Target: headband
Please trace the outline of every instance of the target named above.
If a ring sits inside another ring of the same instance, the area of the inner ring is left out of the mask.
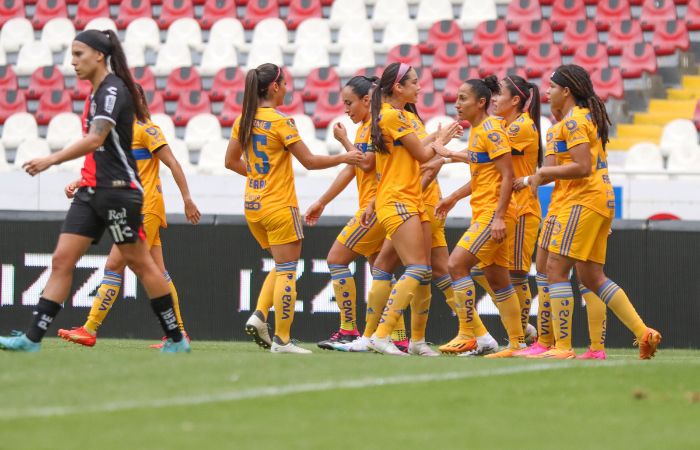
[[[111,55],[113,50],[113,46],[107,34],[101,31],[91,29],[81,32],[75,36],[74,40],[83,43],[107,56]]]
[[[557,71],[554,71],[550,77],[550,80],[559,85],[563,87],[567,87],[570,89],[572,89],[571,83],[569,82],[567,78]]]
[[[280,77],[281,73],[281,67],[278,66],[277,69],[278,69],[277,74],[275,78],[272,82],[272,83],[276,83]]]
[[[524,108],[527,109],[529,108],[529,104],[531,100],[532,96],[532,91],[530,88],[530,94],[526,96],[524,92],[520,89],[510,76],[506,76],[506,78],[516,89],[522,97],[522,98],[526,98],[524,105]]]
[[[409,65],[404,63],[400,63],[396,78],[393,84],[398,84],[401,80],[406,74],[410,69],[412,67]]]

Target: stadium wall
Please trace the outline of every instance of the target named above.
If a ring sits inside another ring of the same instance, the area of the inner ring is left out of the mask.
[[[169,228],[163,232],[165,261],[179,292],[186,326],[193,339],[246,340],[243,325],[255,304],[257,292],[273,263],[252,238],[241,216],[209,216],[196,227],[185,223],[181,216],[171,216]],[[666,222],[616,221],[609,242],[607,274],[625,289],[646,322],[663,332],[665,346],[700,348],[700,335],[696,332],[700,319],[700,278],[697,274],[697,256],[700,252],[700,222]],[[0,212],[0,260],[1,266],[0,331],[5,332],[25,326],[48,276],[51,257],[60,229],[63,213],[13,212]],[[345,219],[327,217],[315,228],[306,227],[303,258],[299,268],[298,297],[293,335],[303,341],[315,341],[327,337],[338,325],[337,307],[334,302],[325,257]],[[160,330],[149,308],[145,294],[133,274],[127,274],[123,293],[125,298],[118,301],[101,330],[101,337],[159,338]],[[51,330],[83,324],[91,303],[91,297],[100,281],[110,242],[107,235],[77,265],[72,294]],[[431,342],[443,342],[454,336],[456,322],[439,292],[435,292],[427,336]],[[616,318],[609,312],[607,334],[608,346],[629,347],[633,338]],[[490,298],[483,298],[479,305],[485,323],[501,343],[506,336]],[[357,272],[358,292],[358,316],[362,325],[369,270],[365,263],[358,260],[353,270]],[[574,343],[578,346],[587,346],[587,329],[585,311],[578,300],[574,318]],[[465,220],[449,220],[447,228],[448,241],[452,247],[466,226]],[[534,290],[534,276],[530,282]]]

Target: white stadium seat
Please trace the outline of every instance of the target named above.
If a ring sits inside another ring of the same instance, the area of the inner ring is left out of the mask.
[[[33,137],[24,140],[17,149],[15,156],[14,165],[17,168],[21,168],[22,164],[34,158],[48,156],[51,152],[48,143],[43,139]]]
[[[215,22],[210,31],[208,44],[224,45],[228,44],[233,45],[239,50],[243,48],[245,44],[245,36],[243,27],[239,20],[232,18],[224,18]]]
[[[435,22],[454,19],[452,5],[450,0],[421,0],[419,4],[416,17],[416,22],[419,29],[427,29]]]
[[[677,149],[686,149],[689,143],[697,144],[698,139],[697,134],[697,130],[693,122],[687,119],[676,119],[667,123],[664,127],[660,142],[660,147],[662,154],[666,156],[671,155]]]
[[[298,48],[302,46],[311,44],[322,45],[328,48],[332,44],[331,33],[328,20],[318,18],[311,18],[303,21],[296,30],[294,45],[294,49]]]
[[[52,150],[60,150],[68,144],[82,137],[82,128],[81,117],[73,113],[64,112],[59,114],[52,118],[48,126],[46,138],[47,142]]]
[[[0,143],[0,172],[5,172],[11,170],[11,167],[8,162],[7,162],[5,149],[1,142]]]
[[[190,160],[189,153],[187,146],[184,141],[178,139],[174,139],[168,142],[171,151],[175,157],[178,161],[182,169],[185,174],[191,174],[195,172],[195,168],[192,164]],[[170,171],[165,164],[161,164],[161,168],[160,169],[161,173],[165,172],[166,173]]]
[[[285,22],[278,18],[268,18],[262,20],[255,26],[251,43],[251,48],[263,44],[277,44],[282,47],[288,46],[289,41],[288,34],[288,30]]]
[[[6,54],[4,50],[0,46],[0,65],[6,65],[7,63]]]
[[[146,60],[144,52],[144,47],[137,43],[131,42],[127,42],[122,45],[127,61],[129,68],[146,66]]]
[[[41,37],[41,42],[49,46],[53,52],[58,52],[70,47],[76,33],[73,23],[69,18],[55,18],[48,21],[42,30]]]
[[[28,44],[34,41],[34,30],[30,20],[23,18],[14,18],[7,21],[0,30],[0,46],[7,52],[18,52],[23,45]]]
[[[304,114],[296,114],[291,116],[294,121],[298,131],[301,138],[304,142],[309,142],[316,139],[316,130],[312,118]]]
[[[20,76],[30,76],[38,67],[53,66],[53,59],[52,52],[48,45],[35,41],[24,45],[21,49],[20,49],[15,70],[16,74]]]
[[[72,65],[72,53],[70,47],[64,52],[62,64],[58,67],[61,72],[64,76],[75,76],[75,71]]]
[[[170,116],[166,114],[157,113],[151,115],[151,121],[159,127],[163,133],[165,137],[168,142],[175,140],[176,138],[175,126]]]
[[[125,43],[133,43],[138,44],[145,48],[149,48],[157,51],[161,47],[160,38],[160,31],[156,22],[152,18],[142,17],[131,22],[127,27],[125,37]]]
[[[225,156],[229,141],[221,138],[213,140],[210,140],[204,144],[200,151],[199,161],[197,167],[198,172],[208,174],[231,174],[232,172],[225,167]]]
[[[200,64],[199,71],[202,76],[214,76],[220,69],[228,67],[234,67],[238,66],[238,56],[235,47],[230,44],[213,44],[209,43],[204,50]]]
[[[361,68],[376,66],[374,50],[372,45],[364,43],[364,44],[357,43],[353,45],[344,47],[340,55],[338,70],[339,75],[344,77],[351,76]]]
[[[392,48],[401,44],[406,44],[417,45],[419,42],[419,33],[415,21],[409,20],[404,20],[400,21],[393,21],[388,23],[384,31],[383,39],[381,44],[375,46],[375,49],[382,52],[387,52]]]
[[[344,147],[335,139],[333,131],[334,125],[339,122],[343,124],[347,131],[348,137],[351,143],[354,141],[357,130],[360,124],[354,124],[347,114],[343,114],[333,119],[329,124],[326,130],[325,144],[329,153],[339,153],[345,151]]]
[[[335,28],[340,27],[348,21],[363,20],[367,20],[367,12],[364,0],[335,0],[332,5],[329,20],[331,26]]]
[[[363,18],[364,19],[355,19],[344,22],[340,28],[338,35],[338,42],[330,47],[335,51],[341,51],[346,47],[357,45],[374,45],[374,41],[372,25],[367,19]]]
[[[328,67],[330,64],[330,58],[326,46],[323,44],[305,44],[297,49],[295,53],[293,63],[290,69],[293,76],[307,76],[313,69],[321,67]]]
[[[677,178],[684,179],[692,179],[696,180],[700,179],[700,148],[697,143],[690,141],[684,146],[679,146],[674,148],[669,157],[667,168],[669,174],[673,174],[674,172],[689,173],[693,173],[697,175],[678,175]]]
[[[198,114],[188,121],[185,130],[185,142],[189,150],[201,149],[208,141],[221,139],[222,132],[220,123],[217,117],[211,114]]]
[[[283,65],[283,55],[281,47],[275,43],[270,44],[264,43],[266,44],[257,44],[252,47],[248,55],[248,60],[246,66],[246,70],[254,69],[264,63],[271,63],[279,66]]]
[[[389,22],[396,21],[405,21],[410,19],[408,6],[405,0],[377,0],[373,10],[372,23],[375,28],[384,28]]]
[[[198,22],[193,18],[182,18],[174,21],[168,29],[167,34],[166,43],[175,44],[184,44],[194,50],[201,51],[203,48],[202,33]]]
[[[112,19],[105,17],[99,17],[92,20],[85,25],[85,30],[95,29],[100,31],[111,30],[116,33],[118,31],[115,23]]]
[[[159,50],[155,66],[153,68],[154,74],[158,76],[167,76],[175,69],[182,67],[187,67],[192,66],[192,62],[190,50],[188,46],[183,44],[169,44],[165,43]]]
[[[634,172],[657,172],[661,173],[664,171],[663,158],[660,149],[656,144],[648,142],[643,142],[634,145],[628,150],[624,168],[628,175],[633,175],[639,179],[666,179],[665,175],[644,174],[634,175]]]
[[[12,114],[5,122],[2,132],[2,136],[0,139],[5,148],[17,148],[24,140],[38,137],[38,125],[33,115],[26,112]]]
[[[491,20],[495,20],[498,18],[496,6],[494,0],[464,0],[462,6],[458,23],[462,29],[474,29],[481,22]]]

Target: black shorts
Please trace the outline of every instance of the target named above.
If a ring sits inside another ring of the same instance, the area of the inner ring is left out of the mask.
[[[143,201],[142,193],[138,190],[126,189],[94,188],[81,187],[76,193],[63,224],[61,232],[79,235],[92,238],[94,244],[98,243],[105,229],[108,229],[113,240],[117,244],[133,243],[139,240],[145,240],[145,234],[143,230],[141,212]]]

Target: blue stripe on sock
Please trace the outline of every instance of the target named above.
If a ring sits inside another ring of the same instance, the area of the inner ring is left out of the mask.
[[[124,278],[123,277],[121,274],[114,272],[105,270],[104,272],[104,276],[108,276],[120,279]]]
[[[603,285],[600,289],[598,293],[598,297],[607,305],[611,300],[615,294],[620,288],[617,284],[612,281],[613,280],[608,279]]]
[[[373,280],[382,280],[387,281],[392,280],[393,275],[378,268],[374,267],[372,267],[371,271]]]
[[[279,273],[280,272],[293,272],[297,270],[297,261],[293,261],[285,263],[275,264],[276,271]]]
[[[454,290],[458,290],[463,291],[474,288],[474,284],[473,280],[471,276],[467,276],[455,281],[453,281],[452,285]]]

